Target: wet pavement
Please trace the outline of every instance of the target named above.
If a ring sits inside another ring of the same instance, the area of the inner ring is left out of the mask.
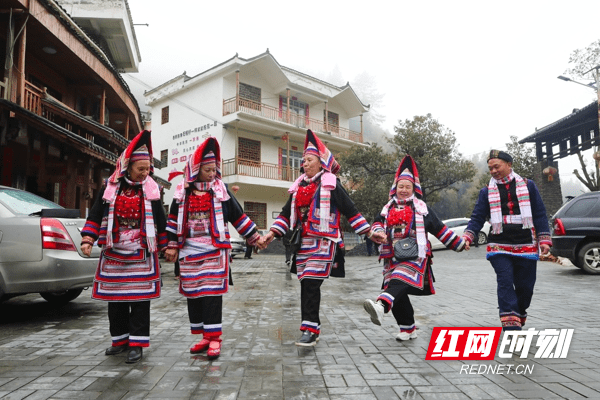
[[[426,361],[425,357],[433,327],[498,327],[494,274],[481,247],[466,253],[436,251],[434,261],[437,295],[411,298],[415,309],[419,338],[404,342],[396,342],[397,327],[392,316],[386,315],[383,326],[373,325],[361,306],[365,297],[376,299],[381,283],[381,268],[375,257],[347,257],[345,279],[330,278],[322,287],[321,319],[323,332],[315,348],[298,348],[293,344],[300,334],[299,282],[285,270],[284,256],[257,254],[250,260],[235,258],[233,265],[234,285],[224,299],[222,353],[219,359],[209,362],[205,354],[191,355],[188,348],[198,340],[190,334],[185,300],[178,292],[172,264],[163,265],[164,286],[161,299],[151,302],[151,344],[140,364],[125,364],[125,354],[105,357],[104,350],[110,345],[106,303],[91,300],[88,290],[69,305],[52,307],[37,295],[21,296],[0,304],[0,399],[11,399],[387,399],[503,399],[600,398],[600,338],[600,315],[598,307],[600,276],[586,275],[575,267],[546,262],[538,263],[538,279],[526,327],[575,329],[568,356],[564,359],[495,359],[487,364],[526,364],[535,367],[531,373],[473,374],[461,373],[461,366],[473,364],[469,361]]]

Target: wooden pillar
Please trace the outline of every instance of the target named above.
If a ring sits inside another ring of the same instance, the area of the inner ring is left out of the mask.
[[[236,98],[235,111],[238,112],[239,110],[239,102],[240,98],[239,87],[240,80],[239,79],[239,70],[236,70]],[[237,162],[236,165],[237,167]]]
[[[287,101],[287,105],[286,122],[289,123],[290,123],[291,112],[290,107],[290,89],[288,88],[286,89]],[[288,150],[289,148],[289,139],[288,141]]]
[[[360,114],[360,128],[361,138],[363,134],[363,114]]]
[[[236,122],[236,127],[235,144],[235,148],[234,167],[234,174],[237,175],[238,173],[238,165],[239,137],[239,133],[237,124]]]
[[[76,194],[76,187],[77,165],[77,160],[73,153],[70,153],[68,157],[67,163],[66,196],[66,200],[65,207],[71,209],[79,207],[75,204]]]
[[[37,189],[38,193],[46,193],[47,173],[46,175],[47,168],[48,142],[48,136],[42,135],[40,139],[40,149],[38,170],[36,171],[37,177]]]
[[[286,140],[287,144],[287,180],[289,181],[293,181],[293,179],[291,179],[291,168],[290,143],[290,136],[289,132],[286,132],[285,134],[287,138]],[[289,101],[289,97],[288,95],[288,99]],[[288,104],[289,106],[289,102],[288,100]]]
[[[87,212],[91,207],[94,201],[92,193],[91,184],[93,177],[93,161],[90,156],[84,163],[84,177],[81,200],[79,207],[80,209],[80,215],[83,217],[87,217],[88,213]]]
[[[19,106],[24,107],[25,101],[25,66],[26,44],[26,36],[27,30],[25,25],[19,39],[18,71],[17,98],[17,102]]]
[[[125,138],[128,139],[129,139],[130,120],[130,116],[128,115],[125,122]]]
[[[325,102],[325,132],[329,132],[328,117],[328,104],[326,100]]]
[[[105,123],[105,119],[106,101],[106,92],[104,88],[102,90],[100,105],[100,110],[99,123],[102,125],[106,124]]]

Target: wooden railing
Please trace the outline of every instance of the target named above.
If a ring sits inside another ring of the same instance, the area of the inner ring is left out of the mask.
[[[8,90],[8,78],[6,78],[2,81],[0,81],[0,99],[4,99],[8,100],[9,99]]]
[[[363,137],[361,133],[352,131],[346,128],[330,124],[328,126],[328,131],[326,131],[324,121],[310,118],[290,111],[290,121],[287,120],[287,112],[275,107],[240,98],[236,110],[236,97],[223,100],[223,116],[240,111],[263,117],[272,120],[287,123],[305,129],[310,129],[317,132],[326,133],[339,137],[361,143],[363,142]]]
[[[38,115],[42,115],[41,100],[43,95],[43,91],[32,84],[26,81],[25,83],[24,108]]]
[[[275,164],[238,159],[233,159],[223,160],[222,167],[222,174],[224,177],[234,175],[241,175],[260,178],[289,181],[294,181],[300,174],[299,169],[290,167],[288,175],[287,166]]]
[[[118,153],[127,146],[127,140],[121,135],[114,135],[107,131],[107,128],[100,127],[95,123],[89,119],[48,94],[43,90],[26,81],[25,84],[24,108],[48,120],[53,122],[74,133],[92,142],[97,142],[97,138],[102,138],[109,142],[104,145],[109,151]]]

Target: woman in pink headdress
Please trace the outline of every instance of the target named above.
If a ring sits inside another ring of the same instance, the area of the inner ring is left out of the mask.
[[[364,308],[369,314],[373,323],[381,326],[384,314],[391,310],[399,327],[398,340],[415,339],[417,335],[413,308],[408,295],[430,295],[435,293],[433,282],[431,245],[427,238],[427,232],[433,233],[446,247],[459,252],[463,250],[465,241],[448,228],[421,199],[422,194],[417,167],[411,156],[406,155],[400,163],[390,193],[390,199],[374,222],[372,231],[384,234],[384,240],[375,239],[380,245],[380,260],[384,260],[384,274],[383,291],[374,302],[368,298],[364,303]],[[395,253],[395,245],[407,242],[407,248],[411,243],[416,252],[408,258]]]
[[[227,222],[232,223],[236,230],[247,239],[249,245],[254,245],[259,238],[255,223],[243,212],[242,208],[221,180],[221,160],[219,143],[211,136],[199,146],[186,165],[183,181],[177,186],[169,214],[167,228],[169,241],[165,256],[167,261],[179,260],[180,267],[179,292],[187,298],[188,310],[192,334],[203,334],[203,339],[190,348],[190,352],[194,354],[206,351],[209,359],[219,358],[221,347],[222,321],[222,296],[227,293],[230,279],[230,238]]]
[[[94,280],[92,298],[108,302],[108,314],[113,346],[105,350],[106,355],[118,354],[129,349],[126,362],[132,364],[142,359],[142,347],[149,347],[150,319],[150,300],[160,297],[160,268],[157,254],[167,243],[165,214],[160,197],[160,188],[151,176],[153,170],[150,131],[143,131],[135,137],[117,161],[114,173],[110,176],[90,211],[82,235],[81,249],[88,257],[96,240],[103,249]]]
[[[359,212],[336,176],[340,167],[329,150],[313,132],[308,130],[304,147],[303,174],[297,179],[289,190],[290,197],[268,233],[259,241],[259,247],[264,247],[277,236],[281,238],[288,230],[301,229],[301,247],[296,253],[292,266],[292,272],[296,272],[301,284],[301,304],[302,320],[300,328],[302,335],[295,345],[302,346],[315,346],[319,338],[321,325],[319,317],[320,299],[320,285],[330,276],[344,277],[342,248],[343,244],[339,217],[344,214],[357,234],[370,234],[370,226]]]

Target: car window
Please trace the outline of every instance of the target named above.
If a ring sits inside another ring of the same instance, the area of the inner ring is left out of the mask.
[[[28,215],[39,211],[42,209],[59,209],[64,208],[55,203],[33,194],[25,191],[8,189],[9,190],[0,190],[0,202],[15,214]]]
[[[572,200],[569,208],[565,212],[564,217],[577,218],[585,217],[590,215],[594,215],[595,212],[597,212],[596,208],[598,201],[598,199],[594,197],[585,197],[587,198],[576,199]]]
[[[455,220],[453,221],[449,221],[445,222],[445,224],[448,228],[452,228],[461,226],[465,226],[468,224],[468,220]]]

